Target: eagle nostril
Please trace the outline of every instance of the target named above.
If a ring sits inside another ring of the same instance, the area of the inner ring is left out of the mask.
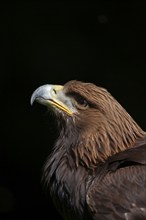
[[[53,90],[52,90],[55,95],[57,94],[57,92],[53,87]]]

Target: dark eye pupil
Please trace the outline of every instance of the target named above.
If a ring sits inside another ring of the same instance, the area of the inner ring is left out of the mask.
[[[84,99],[83,98],[80,98],[76,101],[81,105],[87,106],[85,105],[87,105],[87,101]]]

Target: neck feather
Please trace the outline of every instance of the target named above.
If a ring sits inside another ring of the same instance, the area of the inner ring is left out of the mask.
[[[106,117],[101,114],[98,116],[100,123],[96,122],[95,122],[94,118],[89,129],[88,129],[80,134],[79,141],[75,144],[77,145],[71,149],[74,153],[76,160],[76,164],[82,163],[88,167],[92,168],[96,168],[97,164],[104,161],[110,156],[127,149],[135,146],[135,145],[138,141],[142,141],[146,136],[146,134],[138,125],[127,112],[123,109],[122,110],[122,115],[121,112],[116,112],[116,114],[112,116],[107,114]]]

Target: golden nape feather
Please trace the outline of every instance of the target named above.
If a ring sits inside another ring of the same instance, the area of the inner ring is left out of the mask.
[[[65,220],[88,220],[92,219],[97,220],[113,220],[118,219],[122,220],[146,219],[146,140],[146,134],[127,112],[114,98],[106,89],[97,86],[91,83],[86,83],[74,80],[67,82],[64,86],[47,84],[40,87],[33,92],[31,99],[31,104],[35,101],[47,106],[54,114],[60,130],[60,134],[44,166],[43,178],[44,184],[47,188],[50,195],[57,209]]]

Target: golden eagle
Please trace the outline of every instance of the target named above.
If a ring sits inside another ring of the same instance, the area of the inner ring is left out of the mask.
[[[106,89],[98,87],[95,84],[72,80],[68,82],[63,86],[57,85],[44,85],[36,89],[32,95],[31,100],[31,104],[36,101],[46,106],[53,111],[60,130],[60,134],[56,143],[44,166],[43,179],[48,190],[57,209],[65,220],[142,220],[146,219],[146,134],[119,103],[118,103]]]

